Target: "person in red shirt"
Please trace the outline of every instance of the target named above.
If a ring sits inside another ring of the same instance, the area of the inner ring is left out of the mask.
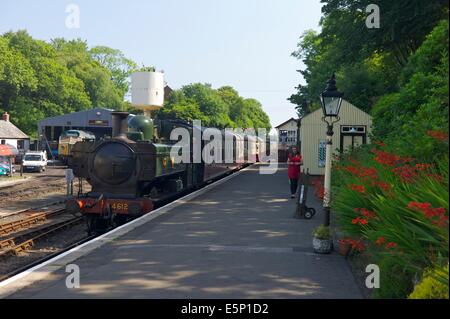
[[[295,198],[295,194],[297,190],[299,177],[300,175],[300,167],[303,163],[302,161],[302,157],[300,153],[296,147],[293,147],[291,152],[289,152],[288,157],[288,176],[290,184],[291,196],[291,198]]]

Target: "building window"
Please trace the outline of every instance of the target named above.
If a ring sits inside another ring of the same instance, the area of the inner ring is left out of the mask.
[[[6,141],[5,140],[1,140],[1,144],[4,145],[5,145]]]
[[[283,143],[286,142],[288,137],[287,138],[288,132],[285,130],[280,130],[279,133],[279,142]]]
[[[17,148],[22,150],[23,148],[24,150],[24,140],[18,140],[17,143]]]
[[[318,167],[321,168],[325,167],[326,149],[326,140],[319,140],[318,155]]]

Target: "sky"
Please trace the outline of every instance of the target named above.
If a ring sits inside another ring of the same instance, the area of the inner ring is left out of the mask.
[[[321,11],[320,0],[109,0],[74,0],[70,1],[58,0],[0,0],[0,33],[25,29],[35,38],[47,41],[58,36],[68,39],[80,38],[87,41],[89,47],[102,45],[121,50],[126,56],[141,65],[156,66],[157,70],[164,70],[166,81],[171,88],[177,89],[186,84],[199,82],[211,84],[214,89],[228,84],[235,88],[243,97],[256,99],[261,102],[265,111],[270,116],[272,127],[296,116],[294,105],[286,100],[295,90],[295,86],[305,82],[296,70],[304,68],[301,62],[291,56],[303,32],[309,29],[319,30]],[[66,21],[72,13],[66,11],[71,3],[79,7],[79,27],[67,28]]]

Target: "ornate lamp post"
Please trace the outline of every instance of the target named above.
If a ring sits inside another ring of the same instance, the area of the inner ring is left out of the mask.
[[[324,223],[325,227],[330,225],[330,210],[331,188],[331,164],[332,146],[333,124],[340,120],[339,116],[339,112],[342,102],[343,93],[339,92],[336,87],[335,74],[333,73],[332,77],[328,80],[327,85],[320,97],[323,113],[322,121],[324,121],[327,125],[327,133],[326,131],[327,139],[326,149],[325,166],[324,189],[324,195],[323,204],[325,216]]]

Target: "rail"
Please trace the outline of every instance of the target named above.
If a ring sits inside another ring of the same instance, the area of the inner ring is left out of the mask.
[[[9,234],[13,232],[16,232],[20,230],[29,228],[34,225],[47,221],[49,217],[53,217],[53,216],[61,214],[65,212],[65,209],[59,209],[53,210],[47,212],[31,210],[27,210],[20,213],[28,215],[26,217],[21,219],[1,224],[0,225],[0,236],[4,236]]]
[[[4,257],[12,254],[17,255],[21,252],[26,250],[34,246],[37,241],[40,240],[53,233],[63,229],[77,224],[84,219],[81,217],[74,217],[74,218],[56,223],[34,230],[28,232],[17,236],[5,239],[0,241],[0,249],[3,249],[0,252],[0,257]]]

